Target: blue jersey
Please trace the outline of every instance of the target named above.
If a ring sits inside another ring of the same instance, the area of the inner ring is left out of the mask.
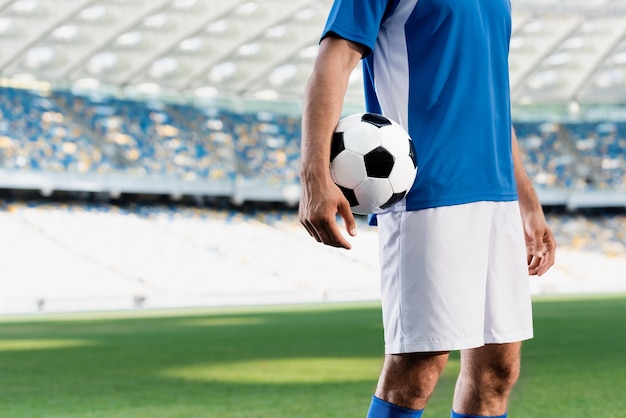
[[[510,102],[508,60],[511,25],[511,0],[335,0],[322,37],[332,34],[363,45],[368,50],[363,62],[367,111],[384,114],[400,123],[409,133],[414,142],[418,166],[417,178],[405,200],[399,203],[395,210],[413,210],[481,201],[508,201],[518,199],[512,163]]]

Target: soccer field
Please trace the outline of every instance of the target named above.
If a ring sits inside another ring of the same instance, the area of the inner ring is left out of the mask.
[[[381,364],[382,354],[382,331],[378,304],[329,304],[252,308],[88,313],[33,316],[6,316],[0,318],[0,416],[14,418],[27,417],[127,418],[286,417],[364,417]],[[511,401],[510,416],[516,418],[626,417],[626,295],[602,298],[534,299],[536,338],[524,346],[522,375]],[[458,356],[454,353],[424,417],[448,417],[455,375],[458,370]]]

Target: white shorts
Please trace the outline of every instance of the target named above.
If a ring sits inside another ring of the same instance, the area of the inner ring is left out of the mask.
[[[480,202],[407,212],[393,212],[377,215],[380,243],[382,303],[385,349],[387,354],[468,349],[491,343],[503,343],[521,341],[533,337],[531,302],[525,245],[519,205],[515,202]]]

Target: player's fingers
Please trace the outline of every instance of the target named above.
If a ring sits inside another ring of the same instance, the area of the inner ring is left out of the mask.
[[[535,229],[530,236],[530,241],[527,248],[528,248],[527,253],[529,274],[533,275],[537,274],[538,269],[543,255],[543,234],[539,229]]]
[[[326,239],[324,243],[330,246],[336,247],[340,248],[351,249],[351,245],[343,236],[335,224],[335,227],[331,229],[326,230]]]
[[[554,262],[554,258],[553,253],[549,252],[541,259],[541,261],[536,273],[538,276],[542,276],[544,274],[553,266]]]
[[[321,242],[321,239],[319,235],[311,223],[307,221],[301,221],[302,224],[310,235],[319,242]]]
[[[534,275],[541,276],[552,266],[554,262],[553,252],[545,251],[543,257],[534,257],[529,267],[529,274]]]
[[[307,231],[309,235],[316,239],[317,241],[321,241],[313,226],[306,215],[305,211],[302,209],[304,205],[301,202],[300,208],[298,213],[298,217],[301,224]]]
[[[547,272],[554,264],[555,260],[555,255],[556,243],[550,230],[546,228],[538,245],[537,245],[535,240],[532,244],[529,252],[532,256],[529,262],[529,273],[532,275],[536,275],[541,276]]]
[[[556,246],[554,239],[551,234],[548,234],[546,243],[544,247],[544,255],[542,259],[539,267],[537,273],[538,276],[542,276],[544,274],[553,266],[555,262]]]
[[[539,273],[540,269],[543,264],[545,253],[545,249],[543,243],[541,239],[537,240],[537,237],[535,236],[531,245],[529,253],[529,262],[528,267],[530,275],[536,275]]]
[[[540,264],[541,264],[541,258],[536,256],[532,256],[528,265],[528,271],[529,275],[535,275],[538,273]]]
[[[345,201],[339,206],[338,211],[340,215],[343,219],[345,223],[346,231],[352,236],[356,236],[356,222],[353,214],[347,201]]]
[[[336,225],[335,226],[327,225],[317,227],[317,231],[319,235],[319,241],[326,245],[334,247],[342,248],[350,248],[350,244],[344,239]]]
[[[311,221],[311,226],[318,236],[318,241],[330,246],[337,247],[342,247],[350,250],[350,245],[343,236],[340,231],[334,215],[332,218],[328,219],[324,217]]]
[[[544,254],[544,240],[543,242],[544,235],[542,231],[535,231],[534,235],[533,233],[531,248],[533,257],[541,259]]]
[[[532,276],[533,273],[536,269],[539,263],[539,261],[535,254],[536,251],[532,239],[527,242],[526,253],[527,251],[527,264],[529,272]]]

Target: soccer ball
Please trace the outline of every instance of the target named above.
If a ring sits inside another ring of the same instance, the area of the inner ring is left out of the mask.
[[[358,113],[346,117],[340,120],[332,137],[330,169],[332,178],[349,202],[353,213],[362,215],[381,213],[402,199],[413,184],[417,171],[417,165],[412,142],[407,132],[397,123],[382,115],[371,113]]]

